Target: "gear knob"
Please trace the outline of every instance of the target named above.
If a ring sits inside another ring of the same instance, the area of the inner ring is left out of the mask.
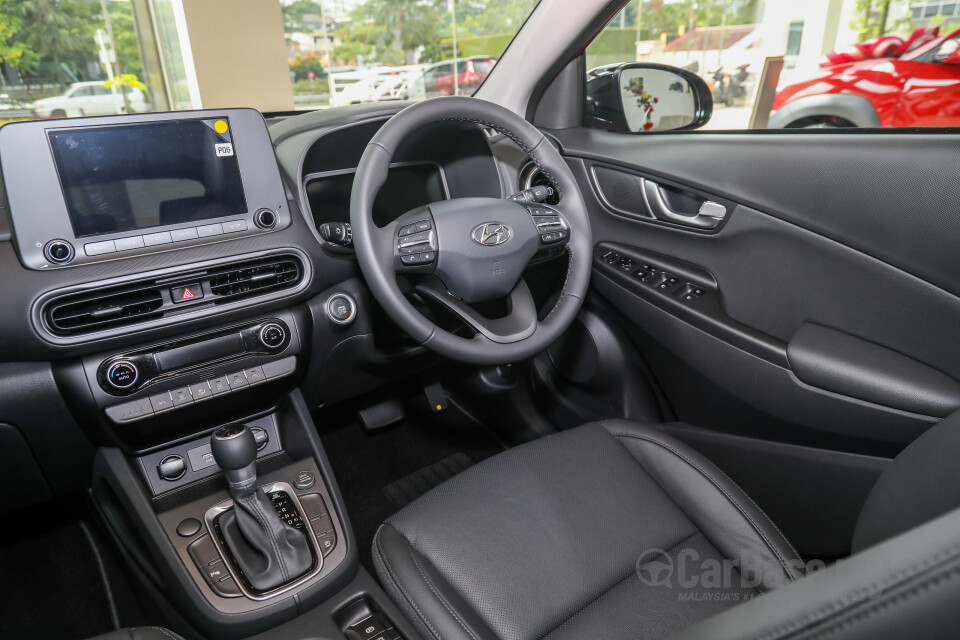
[[[211,448],[214,459],[227,478],[231,491],[244,493],[252,488],[256,488],[256,458],[257,452],[255,439],[252,432],[245,424],[235,424],[222,427],[215,431],[211,438]]]

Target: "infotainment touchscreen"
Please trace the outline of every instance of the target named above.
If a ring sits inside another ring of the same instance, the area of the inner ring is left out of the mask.
[[[228,117],[208,119],[191,119],[51,130],[48,134],[69,217],[76,237],[85,237],[243,214],[248,210]]]

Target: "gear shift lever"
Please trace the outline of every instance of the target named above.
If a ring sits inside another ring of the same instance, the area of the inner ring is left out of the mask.
[[[256,444],[252,432],[244,424],[221,427],[211,436],[211,449],[215,460],[224,472],[235,507],[223,513],[218,522],[225,543],[246,579],[256,591],[266,592],[286,584],[306,572],[313,564],[313,557],[304,534],[280,519],[270,499],[258,485],[256,471]]]

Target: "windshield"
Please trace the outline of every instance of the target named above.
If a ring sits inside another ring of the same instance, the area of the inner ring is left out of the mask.
[[[539,0],[237,0],[30,0],[0,0],[0,94],[4,95],[0,123],[21,119],[55,118],[226,107],[252,107],[268,113],[319,109],[368,102],[423,99],[443,95],[472,95],[479,87]]]

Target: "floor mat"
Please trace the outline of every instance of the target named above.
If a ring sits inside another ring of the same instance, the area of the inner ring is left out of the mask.
[[[91,545],[92,531],[86,523],[73,522],[19,536],[0,540],[0,571],[4,584],[0,589],[0,637],[12,640],[57,639],[76,640],[91,637],[114,630],[119,625],[116,603],[106,585],[103,558],[96,553]]]
[[[383,490],[388,499],[399,509],[405,506],[428,491],[470,467],[474,464],[472,460],[462,452],[458,452],[435,463],[417,471],[386,486]]]
[[[473,464],[504,450],[490,433],[452,408],[440,415],[412,415],[401,425],[373,432],[364,431],[356,422],[334,422],[329,416],[317,415],[316,422],[321,426],[332,425],[321,429],[321,438],[345,502],[350,522],[358,540],[358,551],[361,563],[373,573],[371,548],[374,534],[381,523],[400,508],[385,492],[385,488],[459,453]]]

